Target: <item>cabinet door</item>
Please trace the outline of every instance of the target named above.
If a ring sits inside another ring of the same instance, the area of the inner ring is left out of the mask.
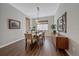
[[[56,47],[60,49],[68,49],[68,39],[64,37],[56,37]]]

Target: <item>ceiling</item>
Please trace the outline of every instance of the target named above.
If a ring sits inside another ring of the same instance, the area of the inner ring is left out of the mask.
[[[32,18],[37,18],[38,17],[37,14],[37,8],[35,7],[39,7],[39,17],[43,17],[56,15],[55,14],[57,9],[59,5],[58,3],[11,3],[10,5],[14,6],[16,8],[22,12],[26,15],[27,15]]]

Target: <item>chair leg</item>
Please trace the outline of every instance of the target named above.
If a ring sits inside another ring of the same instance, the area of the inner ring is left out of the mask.
[[[27,47],[27,43],[25,43],[25,50]]]
[[[32,51],[32,45],[31,43],[30,48]]]
[[[25,50],[27,47],[27,38],[25,41]]]

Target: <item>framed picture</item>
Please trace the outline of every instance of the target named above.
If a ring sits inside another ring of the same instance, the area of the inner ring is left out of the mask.
[[[9,29],[20,29],[20,21],[12,19],[9,19]]]
[[[63,32],[65,32],[66,34],[67,30],[67,13],[65,12],[62,17],[63,19],[62,20],[63,26],[62,24],[63,28]]]
[[[60,32],[64,31],[63,30],[63,28],[62,17],[59,17],[58,21],[57,19],[57,30]]]
[[[57,30],[60,32],[65,32],[66,34],[67,30],[67,13],[65,12],[62,16],[58,18],[57,23]]]

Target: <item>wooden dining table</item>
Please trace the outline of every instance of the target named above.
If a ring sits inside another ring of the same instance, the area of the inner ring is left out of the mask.
[[[26,48],[29,43],[32,48],[35,44],[36,43],[39,45],[43,45],[45,38],[45,33],[43,32],[37,32],[33,33],[26,33],[25,36],[26,41],[25,39],[26,43]],[[29,42],[30,40],[30,44]]]

